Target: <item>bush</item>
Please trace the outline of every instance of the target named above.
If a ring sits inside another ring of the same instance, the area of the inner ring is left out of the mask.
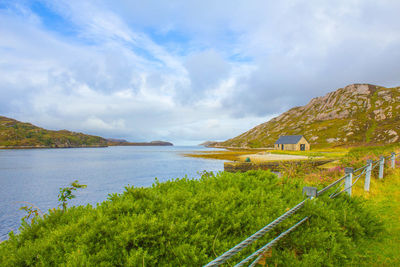
[[[347,167],[351,166],[357,168],[361,167],[366,165],[366,161],[370,159],[373,160],[378,160],[380,156],[389,156],[392,152],[399,151],[400,145],[396,143],[390,145],[380,146],[358,147],[352,148],[347,154],[347,155],[340,160],[343,167]]]
[[[301,192],[303,183],[296,179],[280,179],[270,172],[260,171],[251,171],[246,173],[220,173],[216,175],[206,173],[198,180],[183,178],[161,183],[156,181],[151,188],[141,188],[127,187],[124,193],[110,195],[108,200],[94,207],[89,205],[72,207],[63,212],[59,209],[50,211],[42,218],[35,219],[31,225],[23,224],[18,235],[11,234],[9,240],[0,244],[0,262],[6,266],[42,265],[47,266],[59,265],[86,266],[199,266],[205,264],[235,245],[267,224],[303,199]],[[242,259],[305,216],[311,215],[310,220],[279,243],[267,261],[279,265],[324,265],[328,266],[341,265],[357,260],[357,245],[360,240],[373,238],[383,230],[376,213],[368,209],[360,199],[341,196],[333,200],[325,196],[312,201],[307,201],[305,208],[278,226],[258,242],[243,251],[230,262],[235,263]]]

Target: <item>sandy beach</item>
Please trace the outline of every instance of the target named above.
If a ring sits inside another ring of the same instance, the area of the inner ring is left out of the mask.
[[[281,154],[274,154],[266,152],[260,152],[262,153],[243,155],[239,156],[239,159],[244,161],[247,157],[250,158],[251,162],[263,162],[272,161],[291,160],[304,160],[309,158],[306,156],[295,155]]]

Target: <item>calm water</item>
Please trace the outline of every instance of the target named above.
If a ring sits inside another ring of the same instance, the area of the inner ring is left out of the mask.
[[[198,172],[205,170],[210,171],[223,171],[223,161],[189,158],[181,156],[183,152],[202,150],[215,150],[201,147],[118,147],[96,148],[56,149],[12,150],[0,150],[0,240],[6,239],[9,231],[18,229],[21,218],[26,214],[18,209],[23,205],[22,201],[33,203],[44,212],[58,205],[58,189],[77,179],[80,183],[88,185],[86,189],[80,190],[76,193],[76,198],[69,201],[70,205],[95,204],[106,200],[109,193],[123,192],[125,185],[132,185],[137,187],[150,186],[156,177],[161,181],[187,176],[191,178],[199,178]]]

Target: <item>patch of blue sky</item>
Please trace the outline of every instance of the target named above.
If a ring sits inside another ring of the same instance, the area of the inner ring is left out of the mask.
[[[0,9],[8,9],[12,8],[15,4],[15,0],[14,1],[12,0],[1,0],[0,3]]]
[[[0,12],[1,12],[8,15],[17,16],[21,16],[25,15],[25,11],[24,8],[25,6],[18,1],[8,0],[0,0]]]
[[[250,58],[252,57],[242,55],[242,54],[237,53],[235,54],[230,55],[228,59],[229,59],[229,61],[241,63],[248,63],[253,62],[253,58]]]
[[[158,29],[147,28],[142,31],[153,41],[153,42],[165,48],[171,52],[178,55],[183,56],[188,52],[186,48],[190,45],[191,39],[189,36],[179,31],[173,30],[169,30],[165,32]]]
[[[50,8],[47,4],[42,1],[38,0],[21,1],[13,0],[0,0],[0,11],[2,10],[14,16],[25,16],[27,10],[39,18],[44,29],[57,33],[58,35],[65,36],[69,37],[78,35],[78,31],[74,24]]]
[[[153,63],[152,66],[156,68],[161,68],[165,67],[165,66],[164,62],[151,53],[149,50],[144,47],[141,47],[137,45],[132,44],[131,42],[125,41],[121,39],[117,39],[117,41],[125,47],[132,51],[135,55],[140,57],[144,59]]]
[[[69,37],[78,35],[78,31],[76,27],[73,23],[56,12],[50,8],[47,4],[40,1],[29,1],[29,7],[33,13],[34,13],[40,18],[44,28],[47,30],[55,32],[61,35],[67,36]]]
[[[232,62],[245,63],[253,62],[253,58],[246,55],[237,50],[237,44],[240,43],[240,38],[242,38],[241,34],[242,33],[227,29],[224,29],[224,30],[218,33],[219,38],[215,45],[219,50],[225,52],[223,53],[228,60]]]
[[[169,30],[165,32],[159,31],[161,30],[147,28],[144,32],[150,36],[154,42],[160,45],[171,43],[181,44],[183,45],[189,42],[190,38],[186,35],[181,32],[174,30]]]

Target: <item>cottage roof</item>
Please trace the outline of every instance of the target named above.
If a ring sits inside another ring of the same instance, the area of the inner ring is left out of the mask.
[[[274,143],[277,144],[297,144],[303,136],[301,135],[290,135],[286,136],[280,136],[278,140]]]

